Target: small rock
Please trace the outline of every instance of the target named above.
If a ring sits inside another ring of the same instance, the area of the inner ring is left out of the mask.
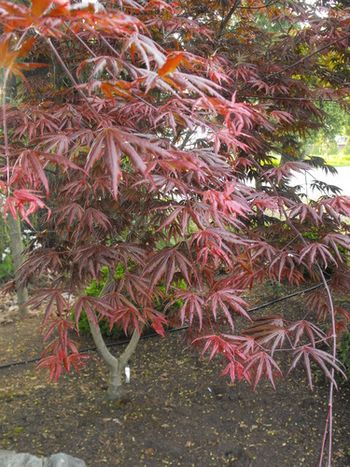
[[[10,451],[0,450],[0,467],[86,467],[85,462],[80,459],[71,456],[63,453],[60,453],[52,455],[48,458],[40,458],[35,456],[28,453],[15,453],[14,451]]]
[[[0,450],[0,467],[43,467],[43,463],[41,459],[35,456],[33,456],[27,453],[22,453],[18,454],[12,451],[6,451]]]
[[[154,456],[156,451],[155,450],[154,448],[146,448],[144,451],[145,455],[149,457],[150,457]]]
[[[86,465],[84,461],[80,459],[71,456],[63,453],[59,453],[57,454],[51,455],[43,465],[43,467],[86,467]]]

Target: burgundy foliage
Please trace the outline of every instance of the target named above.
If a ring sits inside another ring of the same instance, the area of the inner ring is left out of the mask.
[[[249,382],[255,388],[264,376],[275,386],[275,377],[282,374],[277,357],[291,353],[291,369],[303,362],[311,387],[313,362],[334,382],[334,370],[340,369],[328,344],[335,340],[335,331],[346,328],[350,314],[335,310],[325,290],[320,289],[309,296],[304,319],[294,322],[286,316],[250,316],[244,293],[257,283],[276,282],[299,286],[306,282],[326,282],[330,291],[342,290],[349,277],[348,267],[350,198],[327,193],[311,203],[289,184],[291,175],[320,165],[329,170],[323,161],[295,155],[295,139],[322,125],[323,113],[317,103],[321,98],[341,102],[347,91],[343,74],[346,49],[349,43],[349,13],[333,8],[327,17],[317,16],[301,2],[276,2],[265,10],[263,2],[242,2],[235,12],[235,28],[228,29],[231,2],[179,2],[122,0],[85,7],[67,0],[33,0],[32,6],[0,0],[1,43],[0,64],[9,83],[13,74],[23,81],[16,99],[4,94],[2,129],[1,189],[5,215],[19,215],[33,230],[37,238],[23,265],[20,278],[25,282],[50,277],[50,284],[32,299],[35,304],[45,302],[46,347],[40,366],[49,368],[53,379],[73,367],[79,368],[85,358],[70,338],[83,310],[92,322],[104,317],[129,332],[149,325],[162,336],[167,326],[188,325],[194,340],[211,359],[220,355],[224,362],[224,376]],[[259,26],[252,3],[260,5],[264,21],[289,23],[297,32],[283,35]],[[99,298],[86,296],[83,289],[94,279],[99,280],[106,267],[114,279]],[[339,58],[331,74],[326,61],[332,54]],[[40,89],[35,89],[35,79],[45,73]],[[222,8],[222,21],[213,16],[215,8]],[[282,154],[281,164],[274,164],[273,154]]]

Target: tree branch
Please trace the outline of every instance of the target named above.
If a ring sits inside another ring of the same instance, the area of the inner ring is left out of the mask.
[[[223,19],[221,23],[217,37],[217,39],[220,39],[226,27],[233,15],[236,10],[239,6],[240,2],[240,0],[235,0],[234,4],[233,5],[227,14]]]
[[[337,39],[324,46],[323,46],[311,53],[301,58],[295,62],[283,68],[279,71],[276,72],[269,75],[268,74],[269,77],[278,75],[293,68],[323,51],[341,41],[349,38],[350,34],[343,37]]]
[[[140,333],[136,330],[134,330],[131,339],[128,344],[124,351],[120,356],[119,358],[121,366],[124,368],[127,364],[131,357],[134,353],[139,342],[141,335],[141,331]]]
[[[65,73],[77,90],[77,91],[87,104],[90,110],[97,120],[97,122],[101,120],[98,114],[95,110],[91,105],[87,97],[83,91],[80,88],[78,83],[63,60],[58,51],[53,44],[50,38],[47,38],[46,41],[60,64],[62,67]]]
[[[110,369],[116,367],[119,363],[117,358],[113,356],[107,347],[105,343],[100,329],[98,323],[94,323],[88,318],[89,322],[90,330],[95,344],[98,351],[105,362]]]

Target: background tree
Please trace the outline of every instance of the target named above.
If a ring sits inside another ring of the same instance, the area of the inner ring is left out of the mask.
[[[0,275],[0,279],[3,283],[9,280],[12,275],[13,271],[13,267],[9,247],[9,240],[5,222],[1,215],[0,222],[0,252],[1,256]]]
[[[27,311],[25,304],[28,299],[28,293],[25,284],[19,284],[18,277],[18,272],[23,260],[22,255],[24,251],[24,245],[20,219],[18,218],[9,217],[4,221],[0,221],[1,237],[1,249],[2,263],[1,280],[8,280],[14,273],[14,282],[16,291],[18,308],[21,314],[23,314]],[[15,77],[13,76],[9,83],[8,89],[7,93],[3,95],[3,106],[6,102],[6,97],[12,100],[16,98],[17,84]],[[5,79],[7,71],[3,69],[2,79]]]
[[[20,281],[19,276],[19,270],[23,262],[23,258],[24,246],[21,228],[21,223],[19,217],[15,218],[9,215],[6,220],[6,228],[8,232],[9,244],[11,252],[11,257],[13,264],[14,273],[15,273],[14,281],[17,299],[17,303],[20,314],[25,314],[27,310],[26,305],[27,300],[28,302],[28,293],[26,285]]]
[[[297,160],[292,151],[277,167],[272,156],[323,123],[323,114],[315,103],[323,98],[340,102],[346,94],[345,81],[349,29],[346,11],[330,7],[327,16],[320,16],[303,2],[212,2],[174,3],[155,0],[145,3],[130,0],[85,6],[61,0],[35,0],[30,6],[0,1],[0,21],[4,29],[1,44],[1,66],[5,69],[3,117],[3,157],[1,187],[5,197],[4,208],[6,215],[19,216],[30,225],[33,213],[40,219],[38,238],[20,270],[23,284],[38,276],[51,277],[47,287],[38,291],[31,303],[46,303],[45,322],[49,342],[39,366],[49,368],[51,377],[58,378],[63,371],[80,366],[86,356],[79,353],[71,335],[84,311],[87,315],[95,342],[110,369],[109,397],[121,397],[121,373],[146,324],[163,336],[166,327],[187,323],[193,341],[224,361],[224,375],[256,385],[265,376],[274,385],[275,377],[282,373],[278,363],[280,354],[290,355],[290,370],[303,361],[312,388],[312,363],[319,365],[330,382],[329,409],[325,434],[329,434],[328,464],[332,454],[332,400],[335,383],[337,331],[347,326],[350,314],[334,306],[331,291],[344,290],[349,279],[348,263],[350,198],[343,196],[331,196],[324,185],[325,196],[309,203],[289,182],[293,171],[304,171],[318,165],[330,170],[320,159]],[[324,289],[312,295],[304,320],[293,321],[288,315],[252,319],[242,294],[254,285],[270,281],[298,286],[307,281],[323,283]],[[128,348],[119,358],[112,356],[103,343],[97,323],[103,316],[133,335]],[[6,89],[10,72],[24,80],[22,102],[7,106]],[[108,270],[108,279],[100,297],[88,296],[84,289],[93,279],[99,281]],[[27,72],[46,67],[46,85],[35,91]],[[342,57],[338,69],[329,74],[323,58],[332,52]],[[246,183],[253,178],[256,187]]]

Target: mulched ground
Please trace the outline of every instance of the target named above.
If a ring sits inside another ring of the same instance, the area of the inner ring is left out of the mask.
[[[302,371],[279,383],[276,392],[265,383],[254,392],[244,384],[233,386],[219,376],[220,368],[202,359],[185,344],[180,332],[164,339],[151,338],[141,341],[133,360],[128,399],[121,404],[105,400],[105,370],[95,353],[79,376],[73,374],[56,384],[48,384],[46,373],[36,371],[34,365],[16,366],[0,371],[0,448],[45,455],[61,451],[84,459],[88,467],[123,466],[253,466],[316,466],[326,410],[327,386],[321,376],[313,393],[308,390],[305,380],[301,380]],[[34,357],[41,347],[41,339],[38,331],[39,317],[30,317],[0,326],[0,363]],[[350,464],[350,388],[347,382],[335,398],[335,466],[346,466]],[[298,310],[300,299],[288,300],[288,308]],[[274,312],[287,307],[286,302],[274,307]]]

